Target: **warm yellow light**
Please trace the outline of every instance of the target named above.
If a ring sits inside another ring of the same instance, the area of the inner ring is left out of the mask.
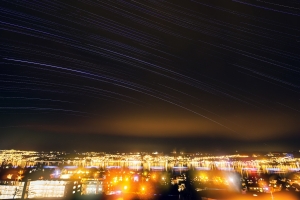
[[[11,179],[13,175],[14,174],[8,174],[7,177],[7,179]]]
[[[59,177],[62,179],[68,179],[72,176],[69,174],[63,174]]]

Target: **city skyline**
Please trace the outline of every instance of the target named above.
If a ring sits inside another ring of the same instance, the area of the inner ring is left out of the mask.
[[[18,2],[4,1],[0,12],[3,17],[0,40],[2,45],[0,53],[1,64],[0,79],[1,84],[0,105],[0,130],[1,134],[0,149],[56,150],[69,149],[103,151],[170,151],[175,148],[186,151],[228,152],[237,151],[299,151],[300,115],[300,100],[299,15],[299,5],[295,2],[274,3],[259,1],[231,1],[213,2],[206,0],[199,2],[195,1],[187,2],[91,2]]]

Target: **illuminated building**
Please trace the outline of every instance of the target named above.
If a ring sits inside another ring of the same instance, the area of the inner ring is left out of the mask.
[[[27,198],[60,198],[69,197],[75,194],[81,194],[81,185],[79,181],[74,181],[52,180],[36,180],[32,181],[28,180],[29,181],[6,181],[5,185],[0,185],[0,199],[21,199],[22,197]],[[25,183],[26,185],[27,183],[26,190],[24,190]]]
[[[67,185],[71,183],[67,181],[49,181],[41,180],[39,181],[30,181],[29,186],[28,194],[28,198],[35,198],[54,197],[63,197],[67,196]]]
[[[99,194],[103,193],[103,182],[102,180],[92,179],[84,179],[86,178],[82,179],[82,194],[85,195],[95,194]]]
[[[51,198],[62,198],[70,196],[74,194],[81,194],[81,185],[79,180],[57,180],[59,179],[51,180],[48,179],[52,176],[45,177],[46,171],[43,169],[36,170],[35,168],[27,168],[23,169],[17,168],[6,168],[1,170],[0,183],[0,199],[10,199],[33,198],[42,198],[46,197]],[[46,180],[42,180],[45,178]]]
[[[4,185],[0,185],[0,199],[21,199],[24,187],[24,182],[19,182],[9,181]]]

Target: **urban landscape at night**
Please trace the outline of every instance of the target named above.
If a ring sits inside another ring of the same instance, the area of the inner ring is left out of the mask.
[[[2,163],[0,171],[0,199],[40,199],[44,198],[53,199],[201,199],[219,199],[221,194],[222,199],[298,199],[300,195],[300,153],[283,153],[249,154],[215,155],[204,153],[189,153],[173,151],[167,154],[156,152],[132,152],[126,153],[116,152],[112,153],[98,152],[54,151],[44,152],[13,150],[1,150],[0,157]]]
[[[300,200],[300,4],[299,0],[75,0],[68,1],[55,0],[0,0],[0,145],[0,199],[73,200],[131,200],[136,199],[177,200]]]

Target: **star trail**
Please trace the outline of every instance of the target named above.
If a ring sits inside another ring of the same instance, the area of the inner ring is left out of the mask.
[[[1,48],[0,55],[0,116],[1,148],[48,149],[64,149],[68,148],[96,150],[153,150],[170,151],[174,148],[183,149],[187,151],[276,150],[297,150],[300,130],[300,30],[299,25],[300,3],[296,1],[225,0],[221,1],[99,1],[80,0],[71,2],[51,1],[9,1],[3,0],[0,9]]]

